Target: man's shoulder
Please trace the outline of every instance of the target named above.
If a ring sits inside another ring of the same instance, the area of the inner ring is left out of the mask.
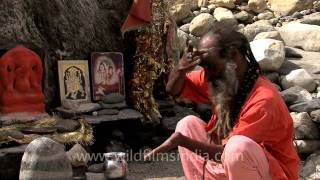
[[[258,103],[262,105],[267,106],[270,108],[272,107],[270,106],[275,106],[284,105],[284,103],[282,97],[281,98],[280,94],[273,84],[264,76],[260,76],[257,80],[257,81],[250,94],[248,98],[248,101],[252,103]]]

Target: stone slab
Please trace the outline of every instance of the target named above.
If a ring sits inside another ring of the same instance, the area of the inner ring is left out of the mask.
[[[119,114],[115,115],[104,115],[98,116],[86,115],[82,116],[89,122],[87,123],[94,124],[99,124],[105,122],[115,121],[124,120],[140,120],[144,118],[142,114],[139,112],[135,110],[131,109],[124,109],[120,111]]]

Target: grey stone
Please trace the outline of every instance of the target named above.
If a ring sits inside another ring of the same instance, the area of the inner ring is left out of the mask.
[[[304,154],[308,153],[309,154],[314,152],[318,150],[319,150],[320,146],[320,140],[294,140],[294,143],[299,154],[300,153],[306,153]]]
[[[312,8],[314,0],[302,0],[304,1],[298,0],[269,0],[269,2],[271,10],[275,12],[277,16],[278,15],[285,16],[292,14],[297,11],[300,11],[304,9]]]
[[[189,29],[190,25],[189,23],[187,24],[182,25],[179,29],[184,32],[187,33],[189,33]]]
[[[234,15],[236,19],[243,22],[247,21],[250,17],[250,14],[246,11],[242,11],[238,13],[237,13]]]
[[[200,13],[200,11],[193,11],[194,16],[198,16]]]
[[[269,11],[265,11],[265,12],[258,14],[258,16],[257,16],[259,20],[269,20],[273,18],[274,18],[274,14],[273,13]]]
[[[312,100],[312,96],[308,91],[303,88],[298,86],[293,86],[295,87],[292,87],[283,91],[280,93],[281,95],[284,99],[287,105],[291,105],[304,102],[310,101]]]
[[[179,51],[182,53],[183,53],[186,47],[186,42],[188,38],[188,34],[185,32],[179,29],[177,31],[178,47]],[[189,27],[190,29],[190,25],[189,23]]]
[[[214,19],[212,15],[208,13],[203,13],[197,16],[191,21],[189,29],[190,33],[193,35],[200,37],[210,29],[214,23],[215,20]]]
[[[276,84],[279,82],[279,73],[275,72],[266,72],[265,75],[270,81]]]
[[[116,115],[120,112],[119,111],[118,109],[105,109],[97,111],[96,111],[91,114],[97,116],[102,115]]]
[[[297,21],[303,24],[318,25],[319,27],[320,23],[320,12],[316,12],[318,13],[314,13],[303,17],[303,18],[299,20]]]
[[[262,20],[255,22],[252,24],[248,25],[243,29],[238,31],[244,34],[248,39],[250,41],[252,41],[256,36],[258,34],[262,32],[276,31],[274,30],[276,30],[268,20]]]
[[[217,8],[216,5],[212,4],[208,5],[208,7],[209,11],[210,9],[210,13],[213,13],[216,8]]]
[[[295,133],[294,134],[295,139],[301,140],[308,139],[314,140],[315,139],[319,139],[320,137],[320,131],[319,131],[317,126],[311,119],[307,112],[298,113],[292,112],[290,114],[293,120]]]
[[[306,159],[304,164],[300,170],[300,175],[299,179],[314,180],[319,180],[320,178],[320,151],[318,151],[313,154],[312,154]]]
[[[272,39],[261,39],[250,42],[251,49],[254,55],[262,70],[267,71],[277,71],[281,66],[285,59],[285,52],[284,43],[281,41],[276,40]]]
[[[183,24],[187,24],[191,22],[194,18],[196,16],[191,16],[189,17],[188,17],[182,20],[181,23]]]
[[[279,19],[278,18],[274,18],[269,20],[270,24],[272,24],[274,27],[279,21]]]
[[[172,6],[169,11],[170,11],[171,16],[174,18],[177,23],[179,23],[184,19],[192,15],[191,8],[190,10],[190,5],[186,4],[179,4]]]
[[[269,32],[262,32],[257,35],[254,40],[265,39],[272,39],[276,40],[283,41],[281,37],[279,32],[277,31],[271,31]]]
[[[7,126],[9,125],[22,123],[33,122],[42,119],[48,118],[50,116],[46,113],[42,113],[24,112],[16,112],[14,113],[1,114],[0,112],[0,127],[3,126]]]
[[[289,106],[289,108],[291,111],[298,112],[310,112],[314,111],[318,109],[320,109],[320,99],[313,99],[313,100],[306,102],[304,102],[296,104]]]
[[[107,104],[100,102],[101,107],[107,109],[123,109],[128,107],[126,103],[126,102],[117,103],[111,104]]]
[[[303,18],[303,14],[299,12],[296,12],[292,14],[291,17],[299,19]]]
[[[88,167],[88,172],[99,173],[103,173],[105,168],[104,167],[104,163],[100,163],[98,164],[93,164]]]
[[[70,150],[66,152],[68,158],[73,168],[74,167],[86,167],[89,160],[89,155],[85,149],[79,144],[75,144]]]
[[[307,51],[311,51],[320,52],[320,45],[318,42],[320,41],[320,37],[318,36],[320,33],[320,26],[307,24],[303,24],[298,22],[291,22],[283,26],[278,30],[280,33],[282,38],[287,46],[294,47],[298,47],[303,49]]]
[[[105,122],[115,121],[124,120],[142,120],[144,117],[141,113],[135,110],[131,109],[124,109],[120,111],[119,114],[115,115],[106,115],[96,116],[86,115],[82,116],[89,122],[87,123],[94,124],[99,124]]]
[[[233,14],[231,10],[224,8],[219,7],[214,10],[214,18],[218,20],[217,21],[230,26],[236,26],[238,23],[236,18]]]
[[[55,125],[56,126],[53,126],[57,128],[57,132],[59,133],[72,132],[76,130],[81,126],[79,122],[77,120],[67,119],[59,119]]]
[[[88,113],[99,110],[101,108],[100,104],[96,103],[83,103],[77,108],[79,109],[66,109],[62,107],[57,107],[56,110],[65,118],[69,118],[86,113]]]
[[[248,3],[248,5],[249,9],[256,13],[260,13],[266,10],[267,6],[267,2],[264,0],[249,0]]]
[[[304,69],[298,69],[291,71],[288,75],[281,77],[281,84],[284,89],[287,89],[294,86],[298,86],[302,87],[310,92],[312,92],[314,91],[316,87],[316,83],[315,81],[309,73]]]
[[[298,59],[296,58],[287,58],[283,65],[278,72],[283,75],[288,74],[293,70],[298,69],[304,69],[310,74],[313,79],[319,81],[320,79],[320,52],[310,52],[295,48],[291,48],[302,56],[303,57]]]
[[[15,139],[23,139],[24,138],[24,134],[22,132],[15,130],[11,130],[7,132],[7,135]]]
[[[210,4],[214,4],[218,7],[222,7],[230,9],[233,9],[235,6],[235,1],[237,0],[210,0]]]
[[[107,95],[103,98],[103,100],[102,101],[107,104],[111,104],[123,102],[125,99],[124,95],[123,95],[119,93],[111,93]]]
[[[212,13],[209,11],[211,10],[205,7],[201,7],[200,12],[201,13]]]
[[[310,113],[310,115],[312,120],[317,123],[320,124],[320,109],[317,110],[313,111]]]
[[[61,106],[65,109],[75,110],[79,108],[80,104],[80,102],[76,101],[68,100],[64,100],[61,102]]]
[[[297,51],[295,50],[297,49],[286,46],[285,49],[285,56],[288,58],[302,58],[303,56]]]

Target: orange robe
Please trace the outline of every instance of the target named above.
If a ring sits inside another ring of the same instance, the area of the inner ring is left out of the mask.
[[[229,134],[227,138],[223,139],[222,144],[225,145],[230,137],[234,135],[242,135],[248,137],[261,145],[269,162],[271,176],[273,180],[282,180],[286,179],[293,180],[298,180],[299,164],[299,158],[293,144],[293,121],[287,108],[282,98],[276,89],[266,77],[260,76],[257,80],[251,91],[248,95],[241,109],[232,131]],[[202,70],[194,71],[187,74],[184,86],[181,93],[181,97],[187,98],[197,102],[209,102],[208,84],[205,78],[203,68]],[[215,120],[215,115],[212,115],[212,117],[205,128],[208,130],[212,128]]]

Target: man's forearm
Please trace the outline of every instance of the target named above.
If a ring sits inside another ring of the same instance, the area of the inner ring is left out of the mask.
[[[186,148],[191,151],[195,153],[211,160],[213,160],[217,162],[220,162],[220,160],[224,147],[221,145],[204,143],[199,141],[194,140],[186,136],[184,136],[182,135],[179,142],[179,146]]]
[[[186,72],[184,71],[178,70],[180,69],[176,66],[170,73],[169,78],[169,80],[166,87],[167,92],[174,96],[178,96],[182,89],[184,84],[185,78],[185,76]]]

